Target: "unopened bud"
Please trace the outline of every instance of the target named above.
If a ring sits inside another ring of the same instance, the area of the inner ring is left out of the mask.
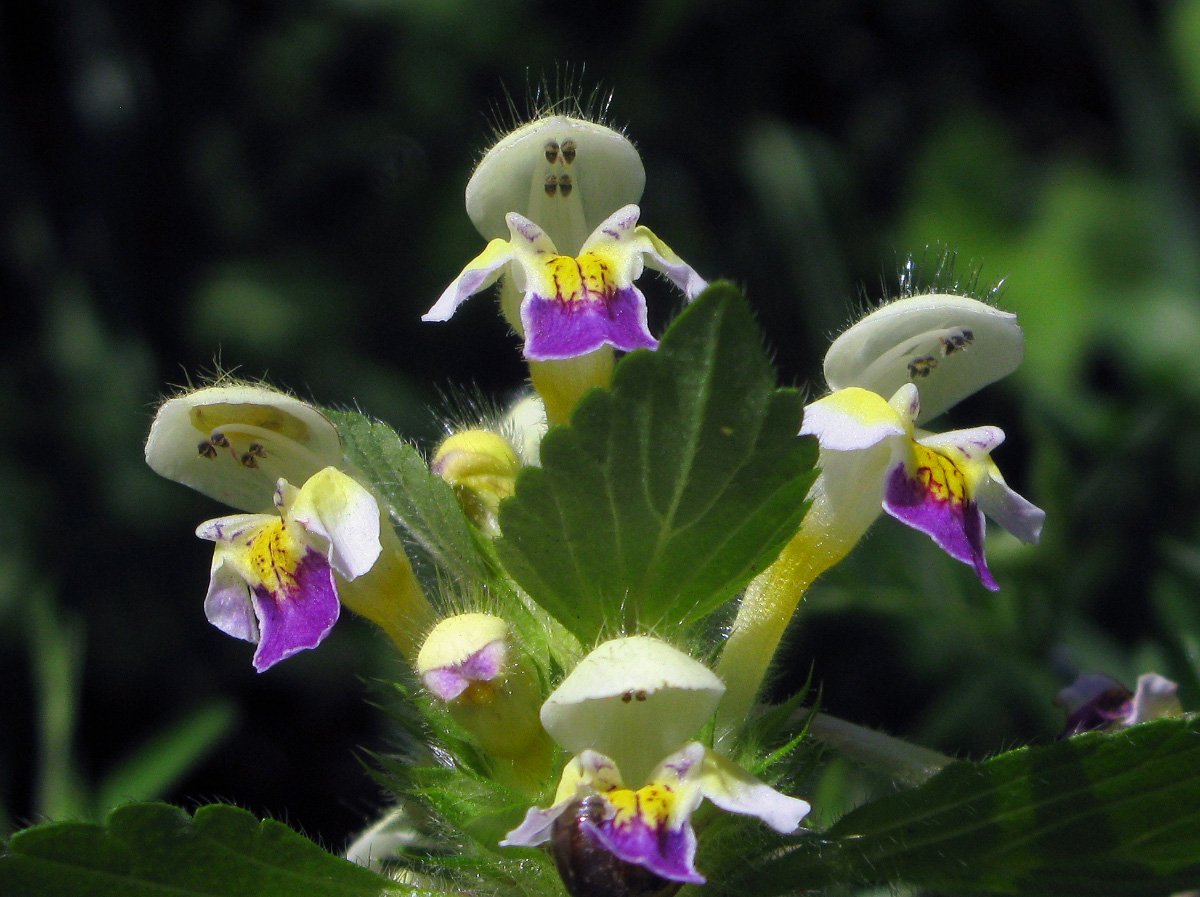
[[[447,618],[434,627],[418,654],[416,670],[431,693],[445,703],[452,719],[476,737],[484,750],[498,757],[517,758],[542,732],[538,711],[541,698],[533,676],[519,657],[513,655],[508,624],[498,617],[480,613],[468,613]]]
[[[507,439],[494,432],[480,429],[462,431],[449,437],[440,444],[433,458],[431,469],[452,486],[464,511],[473,522],[490,535],[499,535],[497,519],[500,501],[513,494],[516,476],[522,466],[517,454]]]

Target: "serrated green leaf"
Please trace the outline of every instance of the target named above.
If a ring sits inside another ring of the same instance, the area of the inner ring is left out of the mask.
[[[351,411],[326,411],[342,438],[347,457],[377,488],[393,515],[439,566],[456,575],[483,580],[488,574],[488,564],[476,538],[450,486],[432,472],[416,448],[403,440],[386,424]]]
[[[163,804],[134,804],[114,811],[103,826],[84,823],[50,823],[15,834],[0,857],[0,893],[33,897],[297,897],[377,897],[412,893],[411,889],[399,886],[375,873],[330,854],[278,821],[260,821],[244,810],[222,804],[202,807],[191,817],[180,809]]]
[[[943,893],[1061,897],[1104,895],[1152,897],[1200,887],[1200,722],[1195,718],[1177,718],[1144,724],[1113,735],[1089,734],[1051,745],[1014,750],[983,762],[955,762],[921,787],[873,801],[839,820],[826,834],[806,836],[793,850],[755,865],[731,891],[744,884],[760,897],[831,885],[906,884]]]
[[[816,448],[797,436],[803,403],[795,390],[774,388],[774,376],[749,309],[734,286],[720,283],[707,289],[670,327],[656,352],[631,352],[617,367],[611,390],[594,391],[579,404],[568,427],[555,428],[543,439],[541,468],[522,471],[514,497],[501,506],[500,558],[517,582],[586,644],[606,625],[618,627],[634,620],[647,628],[664,619],[691,622],[713,611],[769,563],[799,526],[813,473]]]

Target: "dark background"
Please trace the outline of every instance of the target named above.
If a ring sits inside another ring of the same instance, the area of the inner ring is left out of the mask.
[[[989,547],[1003,590],[993,597],[920,537],[888,521],[810,596],[785,669],[801,677],[813,668],[830,711],[954,753],[977,755],[1053,735],[1061,721],[1049,698],[1080,669],[1103,669],[1129,681],[1150,667],[1180,679],[1186,704],[1197,705],[1200,454],[1200,260],[1196,167],[1200,135],[1200,1],[1159,4],[940,0],[690,3],[371,2],[145,4],[53,1],[0,8],[0,252],[5,293],[0,388],[0,672],[10,697],[0,709],[0,829],[48,818],[97,816],[110,794],[161,795],[186,805],[219,797],[289,821],[336,848],[377,809],[379,794],[362,767],[365,751],[387,749],[392,725],[366,702],[396,662],[366,624],[345,618],[324,646],[257,677],[248,647],[207,626],[201,608],[211,551],[191,530],[223,508],[149,472],[141,446],[158,397],[216,367],[284,385],[321,403],[357,403],[426,445],[437,436],[444,393],[463,387],[502,399],[523,381],[516,345],[489,301],[474,301],[449,325],[422,325],[418,317],[482,244],[461,207],[464,182],[494,133],[547,94],[613,95],[608,115],[639,144],[648,174],[642,219],[707,277],[733,277],[755,305],[784,382],[819,388],[823,347],[861,301],[893,291],[903,258],[956,251],[963,280],[1005,281],[1002,304],[1021,315],[1029,347],[1022,371],[955,410],[947,426],[1000,423],[1010,439],[996,456],[1014,486],[1050,512],[1043,546],[1025,550],[1003,535]],[[141,790],[105,779],[149,740],[173,731]],[[658,324],[679,304],[668,289],[650,287]]]

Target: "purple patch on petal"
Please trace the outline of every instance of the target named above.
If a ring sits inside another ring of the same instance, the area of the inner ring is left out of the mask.
[[[505,640],[501,639],[495,639],[471,655],[459,666],[462,674],[472,680],[481,681],[489,681],[499,674],[506,658],[507,648]]]
[[[649,332],[645,297],[635,286],[619,288],[611,297],[597,297],[590,293],[587,298],[563,301],[534,294],[526,298],[520,310],[526,334],[525,357],[537,361],[568,359],[589,353],[607,344],[621,351],[631,351],[638,348],[656,349],[658,343]]]
[[[919,478],[909,476],[903,464],[895,467],[887,477],[883,506],[886,512],[907,525],[930,536],[940,548],[957,560],[974,567],[983,585],[990,590],[997,591],[998,586],[987,565],[984,553],[984,517],[975,501],[956,502],[930,493]]]
[[[294,584],[275,594],[261,585],[254,587],[252,599],[261,635],[253,660],[256,670],[261,672],[299,651],[316,647],[327,635],[339,616],[340,604],[334,584],[333,573],[327,559],[317,552],[306,550],[294,573]]]
[[[647,869],[665,879],[692,884],[704,884],[706,879],[696,871],[693,864],[696,848],[696,838],[690,824],[685,823],[681,828],[673,830],[668,827],[649,826],[636,817],[619,826],[609,819],[597,824],[584,820],[580,827],[595,839],[599,844],[619,858]]]
[[[259,642],[259,630],[250,596],[250,589],[240,577],[226,575],[223,569],[214,574],[204,605],[205,614],[209,622],[228,635],[255,643]]]
[[[430,670],[422,676],[423,683],[435,696],[444,701],[451,701],[458,697],[468,687],[470,680],[459,671],[457,667],[447,667]]]
[[[461,663],[434,669],[425,673],[422,678],[427,688],[443,701],[450,701],[461,695],[472,681],[490,681],[498,676],[504,664],[507,654],[507,647],[504,639],[496,639],[470,655]]]

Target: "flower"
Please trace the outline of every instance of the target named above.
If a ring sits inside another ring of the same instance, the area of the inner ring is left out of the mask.
[[[1001,429],[986,426],[934,435],[914,428],[921,409],[917,386],[906,383],[888,402],[876,393],[857,387],[843,388],[807,406],[801,435],[816,435],[820,446],[820,475],[813,489],[829,515],[842,518],[844,529],[862,535],[881,509],[909,526],[927,534],[952,557],[974,567],[982,583],[992,591],[998,588],[984,557],[985,514],[1026,543],[1038,542],[1045,513],[1009,488],[989,455],[1005,438]]]
[[[156,414],[145,445],[146,462],[155,472],[168,479],[179,482],[239,510],[255,512],[269,511],[276,482],[281,478],[302,483],[326,466],[342,464],[343,453],[336,427],[312,406],[285,394],[259,386],[237,384],[205,387],[164,401]]]
[[[208,620],[225,633],[258,644],[252,661],[259,673],[301,650],[315,647],[324,639],[339,616],[340,605],[334,572],[350,581],[372,569],[381,552],[379,508],[368,490],[335,468],[328,467],[311,476],[299,490],[282,478],[276,484],[274,502],[279,514],[239,514],[207,521],[195,530],[199,537],[216,543],[205,609]]]
[[[567,764],[551,808],[530,808],[520,826],[508,833],[500,846],[535,846],[550,840],[555,824],[578,802],[594,795],[601,799],[594,814],[579,823],[584,834],[622,861],[637,865],[668,881],[703,884],[705,879],[694,867],[696,836],[689,819],[705,798],[727,812],[755,816],[779,833],[793,833],[810,809],[808,802],[781,794],[700,743],[690,742],[661,761],[638,789],[626,788],[616,763],[601,753],[586,749]]]
[[[1138,677],[1135,692],[1131,692],[1120,682],[1104,674],[1092,674],[1080,676],[1070,685],[1059,692],[1055,700],[1068,714],[1062,738],[1092,730],[1114,731],[1159,718],[1182,715],[1183,709],[1177,696],[1178,684],[1156,673],[1145,673]]]
[[[604,642],[580,662],[542,706],[542,725],[559,744],[576,754],[566,765],[552,807],[529,809],[522,823],[503,839],[502,846],[536,846],[552,839],[556,827],[577,824],[588,843],[668,881],[704,883],[693,864],[697,841],[689,819],[704,798],[729,812],[755,816],[779,832],[793,832],[810,809],[807,802],[781,794],[692,738],[711,716],[725,689],[711,670],[666,643],[648,636],[633,636]],[[556,856],[568,885],[581,857]],[[640,783],[639,788],[625,787],[625,780]]]
[[[907,382],[919,383],[922,401],[919,423],[933,418],[965,397],[1016,370],[1023,356],[1023,336],[1015,315],[968,297],[945,294],[931,294],[898,299],[865,316],[833,341],[824,359],[824,374],[831,391],[857,386],[888,397]]]
[[[448,287],[422,320],[447,321],[465,300],[496,282],[508,272],[524,297],[520,303],[519,320],[512,323],[525,338],[524,354],[529,361],[551,361],[580,357],[606,345],[624,351],[658,346],[648,329],[646,299],[634,284],[646,265],[665,274],[691,299],[707,285],[703,279],[647,228],[636,225],[641,211],[634,205],[624,206],[602,222],[585,242],[577,258],[560,254],[541,226],[513,211],[506,216],[511,239],[494,238]]]

